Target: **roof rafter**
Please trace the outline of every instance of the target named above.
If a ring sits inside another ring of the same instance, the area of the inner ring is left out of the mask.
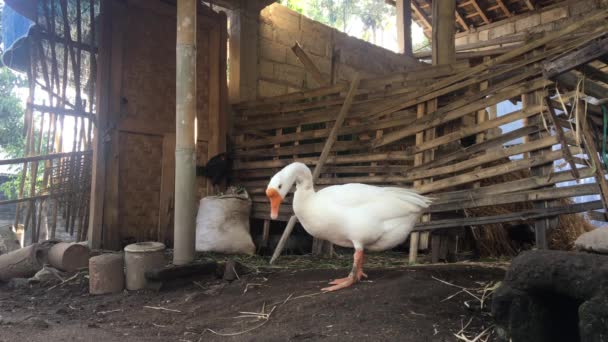
[[[432,25],[430,20],[428,17],[422,10],[418,4],[415,0],[411,0],[411,8],[429,30],[432,29]]]
[[[470,0],[470,3],[475,9],[479,15],[486,24],[489,24],[490,22],[489,18],[486,15],[480,7],[476,0]]]
[[[512,15],[511,11],[508,8],[503,1],[504,0],[496,0],[498,5],[502,10],[507,17],[511,17]]]
[[[461,25],[466,32],[468,32],[470,29],[467,23],[457,10],[456,9],[455,14],[457,22]]]

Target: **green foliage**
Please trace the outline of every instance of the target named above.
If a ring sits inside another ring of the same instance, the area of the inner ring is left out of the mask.
[[[24,155],[25,146],[24,123],[24,109],[16,93],[17,88],[26,86],[26,81],[23,76],[14,72],[3,65],[0,65],[0,158],[18,158]],[[18,186],[21,180],[21,175],[19,174],[0,186],[0,191],[3,191],[8,198],[16,198]],[[22,167],[18,165],[13,168],[14,171],[19,171]],[[2,12],[3,2],[0,2],[0,10]],[[0,55],[3,54],[3,49],[0,49]],[[2,23],[0,20],[0,33]]]
[[[25,80],[21,77],[3,65],[0,69],[0,152],[9,157],[13,158],[23,156],[25,146],[24,129],[24,110],[20,100],[15,93],[15,89],[25,85]]]
[[[364,25],[364,39],[369,40],[377,35],[379,29],[383,29],[387,27],[394,26],[394,10],[390,6],[379,0],[279,0],[281,4],[314,20],[348,33],[349,29],[359,20]]]

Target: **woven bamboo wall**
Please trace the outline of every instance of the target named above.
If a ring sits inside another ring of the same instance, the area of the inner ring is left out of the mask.
[[[411,187],[415,181],[429,180],[416,186],[419,191],[438,198],[430,210],[438,220],[418,225],[419,229],[434,229],[478,224],[517,221],[602,208],[601,200],[584,203],[572,207],[553,202],[558,199],[599,193],[598,185],[587,184],[556,188],[554,184],[570,180],[596,176],[588,149],[579,139],[582,130],[574,124],[573,94],[563,87],[560,98],[552,81],[544,78],[539,64],[582,46],[605,34],[605,23],[599,26],[601,13],[530,42],[503,55],[483,61],[474,61],[471,65],[425,66],[407,72],[362,81],[346,120],[332,149],[333,154],[316,183],[317,189],[330,185],[358,182],[370,184]],[[345,100],[347,83],[235,105],[236,114],[235,179],[248,189],[254,200],[253,217],[269,220],[269,206],[264,191],[270,177],[284,166],[296,160],[306,163],[312,168],[316,163],[335,118]],[[462,210],[515,203],[530,202],[541,205],[516,213],[471,219]],[[506,100],[524,101],[523,108],[496,118],[491,108]],[[450,133],[441,131],[440,126],[470,115],[477,115],[477,122]],[[525,121],[524,127],[511,132],[496,135],[496,128],[518,120]],[[553,163],[565,159],[578,170],[578,176],[569,171],[553,171]],[[553,126],[544,96],[549,96],[560,126]],[[415,156],[435,151],[435,158],[414,166]],[[436,137],[416,142],[415,135],[437,128]],[[281,210],[280,219],[286,220],[293,211],[287,206]],[[518,171],[526,172],[520,179],[501,177]],[[506,143],[524,137],[524,143],[505,147]],[[456,150],[441,150],[449,145],[458,146]],[[439,109],[433,110],[429,103],[436,101]],[[452,218],[459,210],[464,219]],[[563,135],[557,134],[557,127],[563,127]],[[523,154],[522,160],[510,158]]]

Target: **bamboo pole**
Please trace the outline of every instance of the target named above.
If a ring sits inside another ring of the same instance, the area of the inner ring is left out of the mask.
[[[333,145],[337,138],[340,129],[350,109],[360,81],[360,76],[357,72],[351,82],[349,91],[342,107],[337,117],[334,125],[327,140],[313,172],[313,184],[319,176],[324,165],[328,158]],[[279,257],[297,221],[297,216],[291,216],[271,259],[269,264],[273,264],[275,260]]]
[[[195,200],[195,169],[196,151],[195,138],[196,94],[197,90],[196,79],[196,52],[197,0],[178,0],[177,5],[176,87],[176,149],[175,184],[175,216],[174,227],[175,231],[173,264],[178,265],[188,264],[194,260],[195,248],[195,217],[196,213]]]

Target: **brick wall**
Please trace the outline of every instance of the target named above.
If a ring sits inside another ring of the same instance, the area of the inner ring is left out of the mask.
[[[331,63],[333,47],[340,50],[340,59],[338,63],[338,79],[343,80],[350,80],[356,70],[361,72],[362,76],[381,75],[403,70],[415,63],[407,60],[404,56],[347,35],[337,30],[307,18],[281,5],[274,3],[260,12],[259,34],[258,97],[274,96],[319,86],[304,68],[291,49],[297,40],[323,74],[329,81],[331,70]]]
[[[461,33],[456,36],[456,46],[491,40],[517,34],[522,35],[538,33],[561,29],[571,23],[592,14],[601,7],[608,7],[608,0],[567,0],[552,6],[549,6],[541,10],[514,16],[496,23],[483,26],[469,33]]]

